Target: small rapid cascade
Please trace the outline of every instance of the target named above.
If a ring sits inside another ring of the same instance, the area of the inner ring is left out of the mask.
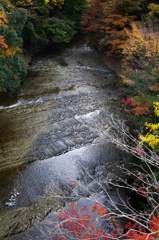
[[[59,48],[58,51],[51,51],[33,59],[31,66],[29,68],[29,75],[20,90],[16,102],[10,105],[4,106],[0,105],[0,119],[1,123],[0,132],[0,143],[1,147],[0,152],[0,211],[1,209],[0,217],[2,224],[0,228],[0,236],[9,236],[12,234],[19,233],[31,227],[33,223],[44,218],[50,211],[58,209],[64,203],[58,203],[53,194],[48,193],[48,189],[53,189],[52,192],[60,194],[65,191],[71,194],[70,190],[76,187],[76,182],[81,181],[87,186],[93,184],[91,179],[83,174],[83,168],[88,170],[89,176],[101,175],[101,177],[108,175],[105,166],[106,161],[110,167],[114,158],[121,158],[120,154],[100,139],[100,132],[91,124],[98,119],[104,120],[103,116],[110,115],[112,106],[110,103],[118,97],[113,86],[117,80],[117,76],[101,62],[100,58],[95,50],[82,43],[75,43],[67,46]],[[102,168],[100,173],[96,170],[98,165]],[[32,223],[27,219],[33,218]],[[32,215],[34,211],[34,218]]]

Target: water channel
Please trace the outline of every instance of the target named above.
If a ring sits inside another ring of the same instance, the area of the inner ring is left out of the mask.
[[[108,169],[114,167],[114,161],[120,161],[123,155],[100,137],[100,131],[94,123],[99,119],[106,124],[103,116],[111,114],[118,99],[114,84],[118,80],[116,74],[105,65],[96,51],[87,46],[87,44],[80,41],[75,42],[67,45],[52,49],[34,58],[29,68],[29,74],[22,86],[15,101],[9,104],[2,103],[0,107],[0,147],[0,218],[1,222],[0,231],[0,236],[9,239],[42,239],[44,238],[35,238],[34,234],[29,236],[18,234],[31,227],[35,222],[43,220],[50,212],[55,211],[64,206],[64,198],[73,197],[78,200],[83,197],[95,196],[99,187],[94,180],[95,178],[103,182],[108,173]],[[57,194],[62,197],[56,198]],[[44,239],[51,239],[45,236]]]

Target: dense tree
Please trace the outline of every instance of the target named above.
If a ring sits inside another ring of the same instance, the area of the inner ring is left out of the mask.
[[[26,73],[24,64],[21,58],[22,49],[32,52],[38,51],[41,47],[45,47],[49,43],[54,43],[69,42],[79,29],[80,29],[82,16],[86,10],[87,0],[68,0],[0,0],[0,56],[1,64],[3,64],[3,68],[1,65],[1,71],[3,78],[0,83],[1,91],[9,91],[14,92],[19,85],[20,77],[25,77]],[[14,64],[16,64],[17,60],[17,67],[19,74],[12,69]]]
[[[159,106],[159,64],[159,40],[157,20],[156,14],[155,19],[152,10],[148,13],[144,21],[137,23],[134,22],[131,24],[131,28],[127,29],[127,38],[122,47],[123,49],[124,63],[126,71],[122,73],[121,77],[122,77],[124,85],[127,87],[126,92],[129,96],[128,96],[123,99],[123,103],[129,107],[129,111],[136,116],[133,118],[129,118],[129,120],[133,121],[138,131],[141,131],[142,127],[142,133],[138,135],[142,143],[146,143],[151,149],[157,153],[159,152],[159,121],[158,123],[159,110],[158,106]],[[158,11],[159,5],[150,3],[147,8],[152,5],[156,7],[155,13]],[[151,16],[151,19],[147,17]],[[130,68],[131,65],[134,68]]]
[[[138,24],[132,23],[131,28],[131,30],[126,29],[128,37],[126,41],[123,46],[123,54],[127,61],[131,61],[137,68],[137,66],[142,69],[146,69],[146,71],[150,70],[150,72],[153,68],[158,67],[159,61],[159,39],[158,32],[155,25],[154,24],[144,22],[146,23],[142,23]]]
[[[82,15],[86,12],[87,0],[65,0],[63,9],[64,13],[65,16],[69,19],[74,22],[77,28],[80,28],[81,27]]]
[[[22,36],[24,41],[24,46],[28,49],[37,49],[42,46],[42,47],[49,43],[54,43],[69,42],[76,33],[80,27],[81,17],[86,9],[86,0],[81,1],[77,1],[51,0],[45,0],[45,4],[42,6],[35,5],[36,0],[34,2],[34,6],[27,9],[28,18],[24,27]]]
[[[20,56],[16,53],[11,57],[8,56],[4,58],[5,57],[1,57],[0,60],[0,77],[1,75],[0,84],[0,90],[3,91],[11,93],[11,94],[15,92],[20,85],[20,81],[23,80],[27,73],[26,68],[24,62]]]
[[[148,2],[145,0],[140,0],[135,1],[127,0],[120,0],[122,1],[114,0],[110,1],[102,0],[91,0],[88,9],[88,14],[84,15],[84,19],[83,23],[86,31],[91,33],[95,34],[98,41],[94,42],[100,47],[106,47],[110,49],[109,54],[120,54],[122,50],[122,45],[125,41],[127,37],[127,33],[125,29],[130,27],[132,21],[141,21],[142,15],[147,13],[148,9]],[[95,39],[90,38],[90,42]]]
[[[151,20],[155,22],[159,22],[159,5],[154,3],[150,3],[148,6],[149,11],[148,16]]]
[[[131,22],[135,20],[139,20],[138,16],[141,14],[142,6],[144,0],[137,1],[125,0],[118,1],[116,0],[112,0],[114,1],[110,1],[102,3],[103,12],[105,17],[103,23],[104,21],[104,24],[103,29],[108,36],[112,38],[113,39],[108,40],[108,44],[112,45],[111,46],[111,49],[110,54],[113,53],[117,53],[117,54],[121,52],[121,48],[127,36],[127,34],[125,30],[125,28],[129,27]]]
[[[19,36],[22,36],[22,32],[26,22],[27,18],[27,11],[24,9],[11,9],[11,10],[7,15],[7,17],[10,27],[14,29]]]
[[[98,42],[104,42],[105,45],[104,36],[105,38],[105,33],[102,29],[104,16],[102,5],[101,6],[102,1],[100,0],[91,0],[89,3],[88,7],[88,11],[87,13],[83,15],[83,19],[82,24],[83,25],[88,37],[89,41],[91,45],[96,46],[100,43]],[[88,34],[89,32],[89,36]]]
[[[74,29],[75,27],[73,22],[69,20],[65,19],[61,19],[53,17],[45,21],[42,26],[43,26],[44,34],[45,38],[46,38],[53,42],[58,43],[65,42],[69,42],[75,34],[76,32]]]
[[[139,137],[144,142],[148,144],[154,151],[158,152],[159,146],[159,127],[157,110],[153,111],[153,107],[157,108],[159,100],[158,101],[159,83],[159,72],[158,68],[159,62],[159,45],[158,26],[157,24],[159,20],[159,6],[157,1],[149,1],[143,0],[139,1],[123,0],[119,1],[115,0],[110,1],[100,0],[90,0],[89,10],[87,14],[85,14],[83,23],[85,26],[85,30],[90,33],[90,42],[93,43],[99,47],[107,46],[107,53],[124,57],[125,69],[129,69],[120,75],[126,88],[125,94],[130,94],[122,100],[125,105],[129,106],[129,111],[136,117],[132,117],[131,120],[137,127],[145,125],[146,129],[143,129],[143,134]],[[134,66],[131,70],[130,66]]]
[[[6,91],[12,93],[19,87],[21,79],[25,76],[26,76],[26,68],[24,62],[19,54],[21,50],[22,40],[17,34],[13,27],[11,28],[5,12],[3,8],[0,11],[1,20],[0,33],[0,40],[1,38],[0,47],[0,77],[1,75],[0,84],[0,91]],[[11,8],[13,9],[14,8],[11,4]]]

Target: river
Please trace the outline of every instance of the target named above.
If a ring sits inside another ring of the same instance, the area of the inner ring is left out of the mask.
[[[115,159],[122,160],[122,154],[109,144],[104,141],[101,137],[100,129],[95,124],[99,119],[106,124],[104,117],[112,113],[118,100],[118,95],[114,87],[115,82],[118,80],[116,74],[104,64],[96,51],[79,40],[66,46],[61,46],[57,48],[51,48],[46,52],[34,57],[29,69],[29,73],[27,78],[24,82],[14,102],[5,104],[5,102],[0,105],[0,143],[1,147],[0,164],[0,221],[1,219],[0,236],[7,238],[13,234],[13,239],[34,239],[34,238],[18,235],[14,238],[14,234],[20,233],[29,228],[36,222],[45,218],[50,212],[55,211],[65,205],[64,204],[63,198],[67,199],[71,196],[74,200],[78,200],[82,197],[89,197],[98,192],[98,188],[94,179],[102,180],[107,177],[109,168],[113,168]],[[61,196],[58,199],[54,196]]]

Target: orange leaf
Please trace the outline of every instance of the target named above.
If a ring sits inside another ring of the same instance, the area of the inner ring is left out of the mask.
[[[99,203],[95,203],[92,209],[92,212],[97,212],[98,215],[103,215],[108,212],[107,211],[104,207],[101,207],[101,205],[103,204]]]
[[[8,46],[5,41],[6,41],[3,35],[0,35],[0,48],[7,49],[8,47]]]
[[[75,202],[71,202],[72,210],[74,211],[76,208],[76,203]]]
[[[103,207],[102,207],[98,209],[98,215],[103,215],[108,212],[107,211],[104,207]]]

